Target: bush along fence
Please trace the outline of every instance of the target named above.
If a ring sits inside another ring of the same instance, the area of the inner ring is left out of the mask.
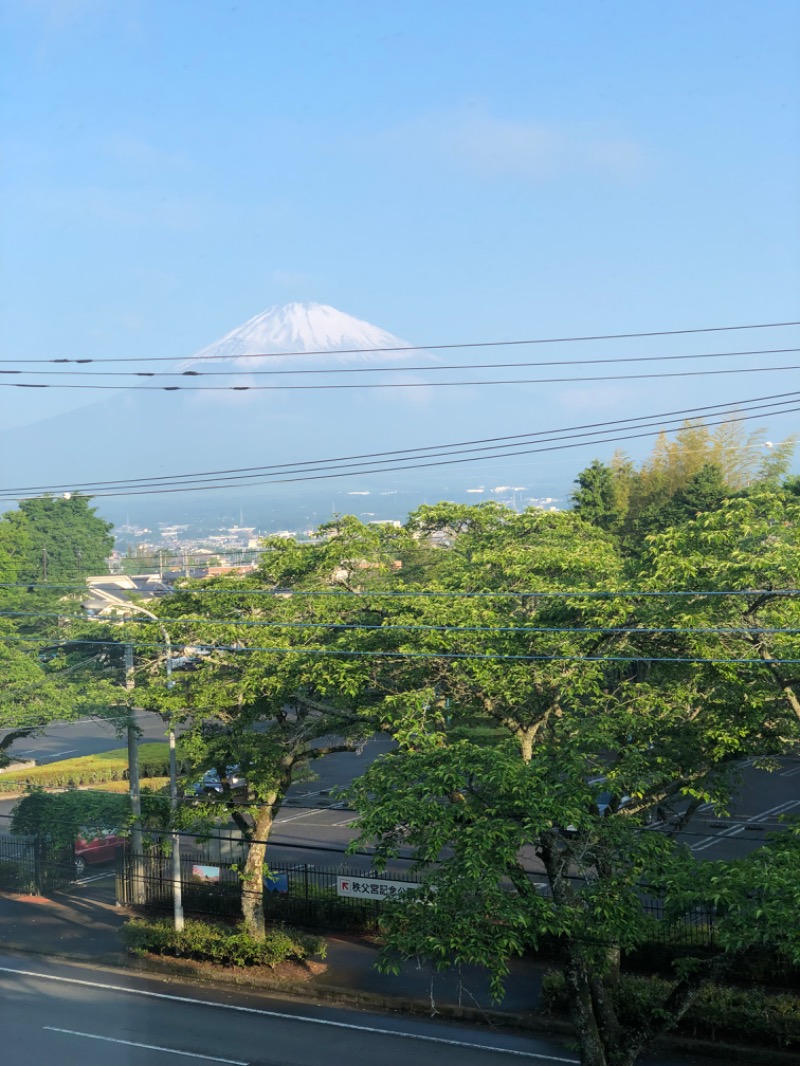
[[[800,1048],[800,1001],[796,995],[778,995],[760,989],[709,984],[701,988],[696,998],[678,1024],[678,1034],[716,1041],[744,1041],[782,1049]],[[614,997],[623,1023],[632,1026],[645,1024],[653,1009],[665,1001],[671,988],[670,982],[651,976],[623,975]],[[547,1011],[555,1015],[568,1015],[570,1006],[564,975],[558,971],[544,975],[542,986],[542,1003]]]

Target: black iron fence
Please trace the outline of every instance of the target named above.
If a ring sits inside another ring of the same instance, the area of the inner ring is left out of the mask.
[[[0,891],[44,895],[68,884],[75,879],[75,859],[69,848],[56,848],[42,838],[0,836]]]
[[[411,890],[421,880],[407,870],[378,873],[341,866],[323,866],[302,862],[270,861],[270,848],[267,844],[267,869],[263,883],[263,906],[266,920],[279,920],[307,928],[335,931],[376,931],[384,902],[401,892]],[[243,895],[254,890],[242,876],[247,845],[237,834],[222,834],[205,839],[181,835],[180,884],[185,914],[235,920],[241,916]],[[165,913],[173,908],[173,873],[170,841],[151,837],[145,840],[144,853],[136,865],[129,845],[117,853],[117,899],[124,905],[139,906]],[[667,919],[660,899],[643,894],[642,905],[649,926],[645,942],[676,952],[714,948],[714,916],[712,908],[698,908],[676,919]]]
[[[419,879],[405,872],[383,874],[344,867],[322,867],[307,863],[268,862],[262,885],[264,916],[268,921],[282,921],[307,928],[335,931],[376,931],[382,906],[386,900],[419,884]],[[182,900],[185,914],[235,920],[241,916],[243,895],[255,891],[242,876],[243,862],[220,861],[218,843],[183,839],[181,845],[180,880]],[[149,841],[137,863],[130,846],[120,850],[117,859],[117,897],[120,904],[143,907],[167,913],[172,910],[174,886],[171,849],[168,842]]]
[[[263,884],[264,917],[308,928],[333,931],[376,931],[384,900],[420,882],[406,869],[381,874],[347,866],[323,866],[300,861],[271,861],[267,845],[267,871]],[[242,877],[248,846],[238,832],[219,831],[206,838],[181,833],[180,885],[186,914],[234,920],[241,916],[243,894],[254,890]],[[53,846],[47,839],[12,836],[7,816],[0,815],[0,891],[47,894],[78,879],[73,848]],[[121,904],[168,913],[173,907],[173,876],[170,837],[146,832],[141,860],[134,864],[129,841],[116,848],[116,897]],[[699,908],[677,919],[667,919],[660,900],[644,892],[641,902],[650,926],[645,942],[672,952],[714,948],[714,915],[711,909]],[[284,858],[287,845],[280,845]],[[350,882],[343,890],[342,881]]]

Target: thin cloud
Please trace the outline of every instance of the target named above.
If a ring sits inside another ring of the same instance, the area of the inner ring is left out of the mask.
[[[546,181],[562,174],[585,173],[607,176],[614,179],[629,179],[638,175],[644,166],[644,155],[640,146],[631,138],[614,134],[592,125],[560,124],[506,117],[495,114],[484,105],[445,111],[431,112],[387,131],[385,138],[410,158],[439,159],[488,179],[513,177],[536,181]]]

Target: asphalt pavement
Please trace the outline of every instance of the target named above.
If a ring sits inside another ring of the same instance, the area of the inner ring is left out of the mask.
[[[4,1061],[23,1064],[58,1062],[60,1066],[164,1066],[177,1061],[222,1063],[231,1066],[341,1066],[355,1062],[379,1062],[388,1066],[406,1066],[411,1058],[417,1066],[492,1066],[512,1059],[577,1065],[577,1058],[556,1041],[500,1031],[481,1031],[455,1024],[341,1009],[187,985],[80,968],[46,960],[0,955],[0,1020]]]
[[[0,956],[0,1030],[3,1034],[3,1061],[22,1064],[57,1062],[62,1066],[165,1066],[174,1063],[221,1063],[230,1066],[350,1066],[354,1063],[378,1063],[389,1066],[497,1066],[514,1061],[578,1066],[577,1054],[563,1040],[494,1028],[477,1028],[454,1022],[336,1007],[321,1004],[140,976],[3,952]],[[720,1060],[660,1051],[642,1058],[642,1066],[719,1066]]]
[[[126,741],[124,729],[119,731],[128,718],[108,721],[93,717],[88,717],[72,722],[53,722],[40,734],[23,738],[13,744],[9,753],[16,760],[35,760],[37,764],[44,765],[62,759],[72,758],[99,753],[125,747]],[[136,724],[142,729],[141,742],[166,741],[166,727],[160,716],[151,712],[137,711],[135,715]]]

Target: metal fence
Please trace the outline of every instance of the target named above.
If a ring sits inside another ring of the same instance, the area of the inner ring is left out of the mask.
[[[16,837],[1,835],[0,840],[0,891],[44,895],[68,884],[75,879],[75,859],[68,849],[56,848],[40,838]]]
[[[283,921],[308,928],[336,931],[376,931],[383,904],[382,896],[354,898],[338,893],[339,879],[344,877],[356,881],[419,884],[421,879],[407,870],[378,873],[341,866],[323,866],[300,862],[271,862],[267,844],[267,874],[264,879],[263,904],[266,919]],[[252,890],[242,879],[247,843],[237,834],[223,834],[204,839],[181,834],[181,890],[185,914],[235,920],[241,916],[243,894]],[[129,845],[117,853],[117,897],[120,904],[143,907],[168,914],[173,907],[173,874],[169,839],[146,837],[143,856],[137,867]],[[644,890],[641,902],[649,927],[644,944],[656,945],[674,952],[714,949],[714,912],[708,908],[697,908],[677,919],[667,918],[661,901]]]
[[[269,862],[263,884],[263,905],[266,920],[283,921],[304,927],[332,931],[376,931],[383,901],[379,892],[370,898],[354,898],[338,894],[338,884],[340,877],[360,883],[367,881],[386,882],[387,886],[401,882],[412,886],[421,880],[405,872],[381,874],[343,867],[322,867],[306,863]],[[242,894],[253,891],[241,877],[242,862],[220,861],[218,841],[195,841],[181,843],[181,892],[185,914],[234,920],[242,915]],[[168,843],[149,841],[138,864],[129,846],[119,851],[117,858],[117,899],[122,904],[169,912],[173,905],[172,860]]]

